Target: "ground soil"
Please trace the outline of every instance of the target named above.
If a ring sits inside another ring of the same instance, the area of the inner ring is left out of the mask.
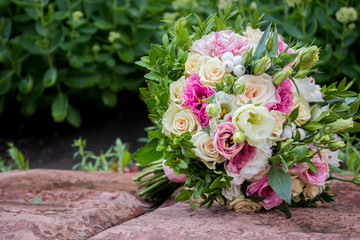
[[[73,154],[77,149],[71,146],[74,139],[81,137],[87,139],[87,144],[86,149],[92,151],[98,155],[102,149],[106,151],[111,145],[115,143],[116,138],[120,138],[122,141],[130,144],[130,151],[133,152],[144,144],[137,140],[147,136],[144,128],[151,125],[151,123],[147,116],[148,112],[146,106],[140,99],[137,93],[127,92],[126,91],[119,94],[118,105],[114,108],[100,108],[96,107],[92,104],[84,104],[80,107],[82,114],[82,124],[81,128],[77,129],[66,123],[54,123],[49,109],[45,111],[38,111],[33,117],[25,117],[20,114],[18,109],[8,110],[0,115],[0,157],[6,157],[7,142],[13,142],[25,155],[30,161],[30,168],[61,169],[70,169],[81,159],[73,159]]]

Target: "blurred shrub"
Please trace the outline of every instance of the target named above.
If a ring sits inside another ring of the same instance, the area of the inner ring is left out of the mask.
[[[261,12],[265,13],[264,19],[270,20],[277,24],[280,33],[286,36],[291,36],[291,37],[308,44],[313,43],[322,47],[322,50],[320,58],[323,62],[319,64],[319,71],[323,73],[314,75],[318,83],[323,84],[340,80],[345,76],[351,79],[357,77],[357,90],[360,91],[360,66],[359,62],[360,58],[358,52],[360,49],[360,27],[358,23],[358,13],[360,9],[360,1],[326,0],[263,0],[261,1],[255,1],[257,6]]]
[[[114,107],[117,103],[117,93],[125,88],[134,92],[143,83],[143,69],[135,66],[134,61],[147,54],[151,43],[160,42],[165,23],[160,21],[164,19],[173,23],[177,18],[195,12],[205,15],[210,13],[217,8],[217,1],[176,0],[178,1],[162,0],[60,0],[55,1],[43,0],[0,0],[0,71],[0,113],[9,102],[15,100],[21,104],[21,112],[26,116],[35,114],[37,108],[51,108],[54,121],[59,122],[66,120],[74,126],[80,126],[81,120],[80,111],[75,106],[79,101],[84,102],[91,100],[96,103],[100,102],[107,107]]]
[[[8,147],[7,154],[8,155],[10,159],[5,159],[0,157],[0,172],[4,172],[9,171],[15,169],[25,170],[29,170],[30,169],[29,164],[29,160],[25,158],[23,153],[11,142],[7,143]]]

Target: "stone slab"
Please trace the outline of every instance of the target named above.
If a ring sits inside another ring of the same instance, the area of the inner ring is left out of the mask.
[[[270,211],[248,212],[241,212],[237,213],[230,211],[219,205],[214,205],[211,209],[201,208],[197,210],[193,210],[187,203],[178,203],[172,204],[168,202],[156,210],[152,212],[131,220],[102,232],[91,238],[91,240],[120,239],[156,240],[211,239],[252,239],[344,239],[360,239],[360,187],[350,183],[334,182],[333,183],[333,192],[338,194],[335,205],[328,204],[324,205],[319,208],[291,208],[292,218],[287,218],[283,213],[276,209]]]
[[[151,205],[136,198],[137,190],[132,181],[136,173],[123,174],[107,172],[89,172],[54,170],[41,170],[37,169],[28,171],[13,171],[0,174],[0,239],[22,239],[26,240],[37,239],[86,239],[103,231],[140,215],[147,211]],[[31,201],[37,196],[42,199],[40,204],[27,203],[24,199]]]

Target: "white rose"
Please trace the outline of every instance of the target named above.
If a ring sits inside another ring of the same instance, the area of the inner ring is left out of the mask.
[[[193,149],[196,156],[198,156],[201,161],[210,169],[215,169],[215,164],[217,163],[221,163],[225,161],[225,159],[217,150],[214,146],[213,143],[213,138],[211,137],[206,133],[202,131],[193,135],[191,141],[194,145],[196,148]]]
[[[256,142],[260,142],[268,139],[275,128],[275,120],[270,114],[267,108],[260,106],[256,106],[252,104],[248,104],[241,107],[234,113],[232,121],[233,125],[244,132],[247,138],[247,141],[252,145],[256,144]]]
[[[193,135],[197,132],[201,131],[202,129],[200,124],[196,118],[193,114],[190,109],[186,108],[183,108],[175,104],[170,104],[168,109],[164,114],[162,122],[163,126],[162,132],[166,135],[170,137],[172,132],[173,134],[180,135],[188,131]]]
[[[246,29],[245,33],[244,31],[244,36],[248,38],[249,44],[249,48],[252,48],[254,53],[255,51],[257,46],[263,34],[263,32],[259,29],[254,29],[249,26]]]
[[[271,133],[270,138],[271,140],[275,141],[280,140],[281,135],[283,131],[283,125],[286,120],[286,115],[283,113],[279,111],[274,110],[270,112],[270,114],[275,120],[275,128],[273,132]]]
[[[291,127],[287,126],[285,126],[281,135],[281,140],[287,140],[292,138],[293,134],[293,129],[292,131]]]
[[[188,58],[185,64],[185,73],[187,77],[191,75],[193,73],[199,73],[200,67],[206,63],[212,57],[204,56],[203,56],[197,53],[189,53],[188,56]]]
[[[297,126],[299,126],[303,125],[308,121],[310,120],[311,116],[311,110],[308,102],[304,101],[300,101],[298,107],[299,105],[299,114],[296,120],[294,121]]]
[[[251,181],[251,183],[260,181],[264,175],[268,173],[271,167],[272,166],[268,163],[267,163],[264,169],[252,177],[249,181],[250,183]]]
[[[229,188],[223,188],[222,190],[222,194],[227,200],[231,201],[239,196],[240,196],[241,192],[241,185],[238,185],[233,182],[235,181],[231,181],[231,187]]]
[[[270,157],[271,153],[270,149],[270,145],[269,144],[269,148],[264,150],[259,148],[256,149],[256,153],[253,159],[252,159],[242,168],[238,174],[229,172],[227,170],[227,175],[234,177],[233,181],[234,181],[235,184],[240,185],[246,180],[250,180],[256,175],[265,170],[268,163],[268,157]]]
[[[237,94],[238,97],[241,104],[246,104],[250,100],[255,104],[262,103],[260,104],[264,105],[270,102],[276,102],[276,98],[275,95],[276,89],[273,83],[272,77],[265,73],[260,75],[254,76],[256,75],[245,75],[239,78],[235,83],[244,83],[246,86],[245,91],[241,94]]]
[[[261,209],[262,207],[262,205],[258,202],[254,200],[246,198],[245,198],[244,194],[241,193],[237,198],[230,202],[231,201],[227,201],[227,208],[230,209],[234,209],[235,212],[244,211],[257,211]]]
[[[321,89],[320,86],[315,84],[315,80],[311,77],[310,78],[296,79],[294,79],[295,82],[302,98],[306,101],[309,102],[318,101],[322,101],[323,99],[323,95],[320,90]]]
[[[215,89],[215,82],[219,84],[220,85],[222,80],[224,77],[226,72],[222,66],[222,61],[217,58],[211,58],[210,60],[206,61],[206,63],[200,67],[199,74],[200,80],[203,84],[205,86],[211,87]]]
[[[176,104],[180,105],[183,103],[182,94],[184,87],[185,89],[186,81],[184,76],[183,76],[178,80],[176,81],[171,83],[169,87],[170,95],[170,101]]]

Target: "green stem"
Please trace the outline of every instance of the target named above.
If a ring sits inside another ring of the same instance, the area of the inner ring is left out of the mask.
[[[304,2],[303,1],[301,5],[302,17],[302,27],[303,39],[304,44],[306,40],[306,3]]]
[[[354,181],[354,179],[348,179],[337,177],[332,175],[331,174],[329,178],[345,182],[350,182],[356,184]]]
[[[53,64],[50,53],[49,46],[48,38],[46,33],[46,29],[44,15],[44,2],[42,1],[40,5],[40,11],[39,9],[41,22],[43,33],[43,40],[45,44],[46,56],[47,54],[48,62],[51,69],[53,66]]]
[[[114,10],[113,17],[113,30],[116,31],[117,25],[117,9],[116,11],[117,7],[117,0],[113,0],[113,12]]]
[[[339,58],[338,56],[336,67],[337,65],[336,74],[336,76],[339,70],[339,67],[342,60],[342,53],[344,46],[345,35],[346,27],[346,23],[343,23],[343,29],[341,39],[339,54]]]

